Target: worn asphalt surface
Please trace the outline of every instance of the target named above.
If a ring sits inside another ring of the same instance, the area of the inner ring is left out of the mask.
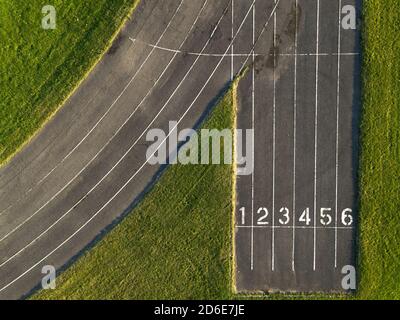
[[[238,127],[245,129],[254,128],[254,175],[238,177],[236,212],[236,286],[238,291],[263,292],[342,292],[343,266],[355,266],[355,248],[357,213],[356,192],[358,145],[358,121],[360,110],[359,30],[339,29],[339,14],[345,5],[351,5],[360,10],[360,1],[350,0],[287,0],[280,3],[272,23],[265,33],[264,41],[256,46],[254,67],[240,85]],[[256,2],[254,27],[257,35],[263,23],[260,12],[271,12],[274,0]],[[245,36],[241,50],[246,51],[251,45],[252,37]],[[253,28],[250,20],[248,28]]]

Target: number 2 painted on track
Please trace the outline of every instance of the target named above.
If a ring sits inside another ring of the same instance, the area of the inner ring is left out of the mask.
[[[268,225],[269,223],[268,221],[264,221],[268,218],[269,213],[267,209],[265,208],[259,208],[257,212],[257,214],[260,214],[265,213],[258,219],[257,224],[260,225]]]
[[[257,221],[257,225],[268,225],[269,223],[270,222],[266,221],[267,217],[268,219],[269,213],[267,209],[268,208],[262,207],[257,210],[257,214],[259,215],[261,214]],[[245,207],[241,207],[239,210],[241,218],[241,224],[244,225],[245,225],[246,221],[246,214]]]

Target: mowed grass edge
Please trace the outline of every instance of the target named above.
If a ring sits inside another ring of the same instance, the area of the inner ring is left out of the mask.
[[[87,1],[73,0],[68,1],[56,0],[51,3],[56,9],[56,18],[57,26],[55,30],[45,30],[41,28],[42,12],[41,8],[49,3],[43,0],[19,1],[6,0],[0,3],[0,37],[2,44],[0,48],[0,82],[0,166],[4,165],[17,152],[28,142],[64,103],[86,77],[102,56],[108,49],[121,28],[138,4],[140,0],[91,0]]]
[[[395,0],[369,0],[363,2],[364,9],[363,30],[363,107],[361,129],[360,203],[360,247],[359,272],[360,284],[358,297],[368,299],[400,299],[400,192],[400,38],[400,19],[399,2]]]

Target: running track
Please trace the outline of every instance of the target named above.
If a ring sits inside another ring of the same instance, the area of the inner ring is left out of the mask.
[[[0,170],[0,299],[13,299],[23,297],[39,284],[42,277],[41,270],[44,265],[54,265],[58,270],[71,261],[137,200],[158,174],[160,167],[147,165],[145,157],[148,144],[145,140],[145,133],[152,128],[161,128],[168,132],[168,121],[179,121],[178,129],[192,127],[244,63],[249,64],[257,59],[252,53],[252,39],[263,33],[255,49],[267,58],[271,50],[271,33],[290,11],[292,1],[238,0],[175,0],[163,1],[149,0],[142,2],[107,54],[66,104],[35,138],[6,166]],[[288,288],[284,279],[287,269],[282,269],[281,276],[272,278],[267,261],[269,254],[267,242],[253,237],[254,255],[261,258],[255,264],[261,271],[257,277],[239,275],[238,289],[269,289],[277,283],[282,290]],[[261,60],[267,63],[267,68],[261,67],[256,78],[256,63],[240,88],[240,105],[245,107],[253,83],[264,87],[265,96],[271,97],[271,72],[268,68],[271,59]],[[247,197],[248,184],[244,183],[241,191],[240,184],[244,179],[238,181],[238,202]],[[309,42],[305,50],[310,50],[316,35],[310,31],[301,36]],[[255,175],[271,183],[271,177],[256,168]],[[245,253],[244,267],[238,264],[238,272],[249,269]],[[248,116],[241,112],[238,125],[243,125]],[[247,251],[249,242],[236,238]],[[312,95],[312,76],[301,83],[309,84]],[[352,257],[352,249],[339,253]],[[309,241],[308,236],[298,236],[301,241]],[[251,102],[249,111],[259,105]],[[315,4],[317,0],[298,0]],[[257,182],[261,190],[270,190]],[[291,243],[292,233],[285,239]],[[314,118],[305,120],[314,125]],[[290,245],[281,252],[291,251]],[[282,59],[281,64],[286,66],[286,60]],[[303,68],[313,68],[311,63]],[[261,119],[270,120],[270,115]]]
[[[356,30],[343,28],[339,22],[346,15],[341,12],[343,7],[351,5],[360,10],[360,0],[283,0],[274,14],[273,20],[263,37],[264,41],[256,44],[254,62],[248,77],[239,84],[239,127],[243,129],[254,129],[254,171],[252,175],[239,177],[237,181],[236,226],[236,286],[239,291],[264,292],[342,292],[342,267],[355,266],[357,213],[356,193],[358,146],[358,122],[360,110],[359,23]],[[252,29],[257,37],[262,27],[263,21],[262,12],[270,12],[276,0],[257,1],[253,19],[248,23],[249,34]],[[239,41],[242,47],[234,46],[235,53],[252,47],[253,36]],[[243,2],[237,1],[238,13]],[[241,60],[235,59],[234,64],[240,64]]]
[[[204,54],[216,52],[220,53],[229,52],[231,28],[230,8],[231,0],[211,1],[173,0],[165,1],[147,0],[142,2],[109,51],[88,78],[66,104],[31,143],[6,166],[0,172],[0,299],[12,299],[22,297],[39,284],[42,277],[41,270],[44,265],[54,265],[58,270],[80,252],[135,201],[161,168],[146,164],[146,132],[152,128],[161,128],[168,132],[168,121],[179,121],[179,129],[192,127],[230,79],[230,61],[224,57],[210,57],[156,49],[153,45]]]

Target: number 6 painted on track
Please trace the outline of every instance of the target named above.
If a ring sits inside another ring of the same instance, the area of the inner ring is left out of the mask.
[[[352,225],[354,220],[352,214],[352,209],[348,209],[350,208],[346,209],[342,212],[341,219],[342,224],[346,226],[350,226]]]

